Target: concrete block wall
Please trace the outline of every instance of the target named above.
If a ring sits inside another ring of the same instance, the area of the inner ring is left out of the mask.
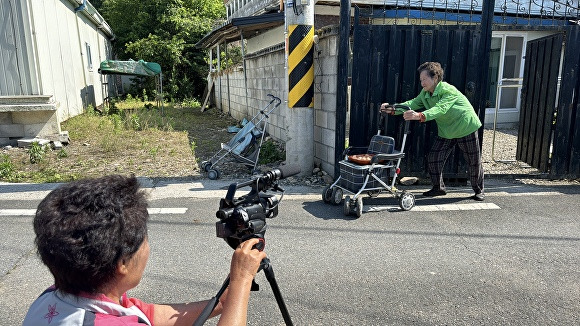
[[[215,101],[223,112],[229,112],[236,120],[250,119],[268,104],[269,99],[266,94],[273,94],[281,99],[282,103],[269,117],[268,133],[274,138],[285,143],[287,139],[287,131],[285,127],[285,119],[287,108],[284,44],[280,44],[258,52],[246,55],[246,67],[247,89],[242,67],[221,72],[215,82]],[[337,63],[338,28],[332,27],[319,31],[319,41],[314,50],[314,120],[313,128],[315,153],[314,162],[330,175],[334,174],[334,164],[336,117]]]
[[[282,102],[267,118],[268,124],[267,131],[269,135],[282,142],[286,142],[286,132],[284,124],[285,97],[284,91],[285,79],[285,68],[284,47],[277,46],[246,56],[246,80],[244,80],[243,66],[221,72],[214,84],[216,91],[216,103],[221,104],[221,110],[228,113],[237,120],[250,119],[256,116],[256,121],[263,117],[259,112],[263,109],[271,110],[274,104],[266,108],[271,99],[267,94],[271,94],[280,98]],[[261,121],[266,122],[265,118]]]
[[[336,112],[337,70],[337,64],[338,60],[337,51],[338,37],[337,30],[327,29],[319,37],[319,43],[315,46],[314,57],[314,64],[315,74],[314,85],[315,89],[314,98],[314,108],[315,112],[314,119],[314,128],[315,164],[319,165],[321,169],[332,175],[334,174],[334,167],[335,161],[334,157],[335,149]]]

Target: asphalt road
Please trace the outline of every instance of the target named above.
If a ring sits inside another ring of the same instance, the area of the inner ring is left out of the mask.
[[[290,187],[281,202],[278,216],[267,220],[266,249],[271,260],[276,279],[294,325],[578,325],[580,319],[580,186],[530,186],[493,180],[486,182],[487,200],[481,205],[470,199],[466,188],[451,188],[447,196],[429,200],[420,196],[421,188],[407,188],[417,195],[417,207],[407,212],[399,211],[395,200],[387,195],[365,199],[365,212],[361,218],[344,217],[342,207],[322,203],[319,189]],[[179,302],[207,299],[216,294],[228,272],[232,250],[222,239],[215,237],[215,213],[225,192],[217,182],[149,184],[145,184],[151,191],[151,217],[149,225],[151,256],[141,284],[128,294],[149,302]],[[39,201],[55,185],[18,185],[0,184],[0,216],[3,234],[0,241],[0,297],[1,325],[17,325],[21,323],[28,306],[52,281],[48,272],[38,259],[33,248],[32,213]],[[284,325],[283,319],[270,286],[262,272],[255,278],[262,288],[250,296],[248,325]],[[218,319],[211,319],[206,325],[215,325]]]

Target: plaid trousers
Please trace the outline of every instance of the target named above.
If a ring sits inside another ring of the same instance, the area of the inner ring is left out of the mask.
[[[434,188],[438,189],[445,190],[445,186],[443,180],[443,170],[446,160],[457,144],[464,155],[469,166],[470,182],[473,189],[476,194],[483,193],[484,187],[484,173],[481,158],[481,153],[479,143],[478,134],[477,131],[464,137],[455,139],[447,139],[437,136],[428,155],[428,170]]]

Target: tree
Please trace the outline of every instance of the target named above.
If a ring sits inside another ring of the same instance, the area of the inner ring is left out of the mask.
[[[206,84],[207,68],[204,51],[193,47],[197,42],[210,31],[216,22],[224,21],[225,9],[222,0],[102,0],[101,14],[109,24],[116,36],[116,40],[113,45],[115,53],[119,59],[125,60],[130,59],[158,62],[161,66],[164,76],[164,87],[172,101],[192,97],[200,98]]]

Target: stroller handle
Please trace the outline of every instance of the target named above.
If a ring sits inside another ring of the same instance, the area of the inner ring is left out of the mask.
[[[281,99],[271,94],[267,94],[267,96],[272,98],[271,102],[270,103],[274,102],[272,101],[277,101],[276,107],[280,105],[281,103]]]

